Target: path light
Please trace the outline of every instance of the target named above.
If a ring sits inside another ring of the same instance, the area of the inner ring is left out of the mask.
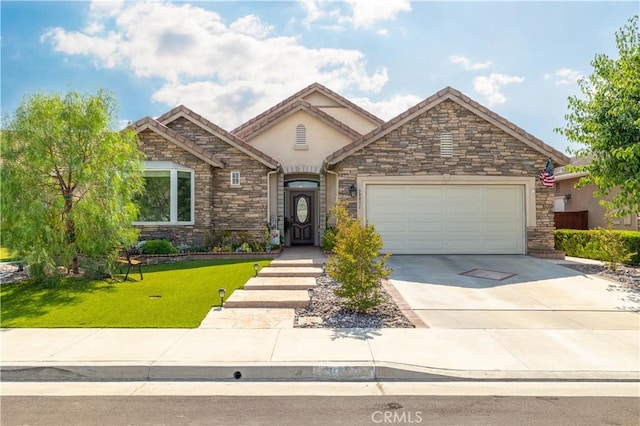
[[[220,305],[221,309],[223,307],[224,299],[226,291],[224,288],[220,288],[218,291],[218,294],[221,300]]]
[[[326,263],[323,263],[322,266],[322,274],[325,275],[326,273],[326,265],[327,267]]]
[[[308,293],[309,301],[309,307],[310,309],[312,305],[312,301],[314,294],[314,289],[312,288],[308,288],[307,293]]]
[[[259,267],[259,263],[258,265],[257,263],[253,265],[255,273],[255,277],[259,276],[258,275]]]

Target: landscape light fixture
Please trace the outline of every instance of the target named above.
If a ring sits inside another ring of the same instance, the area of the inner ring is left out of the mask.
[[[314,289],[312,288],[308,288],[307,293],[308,293],[309,301],[309,308],[311,308],[313,296],[314,294]]]
[[[218,291],[218,294],[221,300],[220,305],[221,309],[223,307],[224,299],[226,291],[224,288],[220,288]]]
[[[326,273],[326,263],[323,263],[322,266],[322,274],[325,275]]]
[[[253,265],[255,273],[255,277],[259,276],[258,275],[259,267],[259,263],[258,265],[257,263]]]
[[[349,194],[351,197],[355,197],[357,194],[357,189],[355,185],[356,184],[351,184],[350,188],[349,189]]]

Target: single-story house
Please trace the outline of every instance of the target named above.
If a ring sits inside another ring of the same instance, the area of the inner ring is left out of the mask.
[[[145,117],[132,125],[139,137],[140,148],[144,151],[147,187],[138,223],[143,238],[170,233],[182,244],[197,244],[212,232],[243,232],[262,239],[268,229],[278,230],[284,236],[284,245],[320,245],[324,230],[333,224],[330,213],[337,200],[345,200],[352,215],[374,225],[383,238],[385,251],[400,254],[530,254],[552,252],[554,247],[553,189],[543,186],[538,177],[550,157],[556,166],[567,164],[570,158],[455,89],[447,87],[386,122],[320,84],[314,83],[229,132],[182,105],[156,118]]]
[[[600,204],[601,198],[597,198],[593,195],[598,186],[592,183],[580,188],[574,188],[581,178],[587,175],[587,171],[573,172],[568,172],[564,166],[555,170],[555,192],[554,207],[556,228],[584,229],[604,228],[608,227],[606,215],[607,210]],[[620,218],[614,218],[612,224],[614,229],[640,231],[640,221],[637,213]],[[590,157],[578,157],[570,159],[570,165],[575,166],[586,165],[590,161]],[[609,197],[610,200],[615,194],[615,190]]]

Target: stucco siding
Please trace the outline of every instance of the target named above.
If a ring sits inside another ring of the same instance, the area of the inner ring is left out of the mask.
[[[277,158],[281,165],[285,168],[301,165],[320,167],[324,158],[352,141],[349,137],[315,117],[303,111],[298,111],[269,128],[250,140],[250,144],[273,158]],[[296,146],[296,127],[299,123],[306,127],[306,147]]]

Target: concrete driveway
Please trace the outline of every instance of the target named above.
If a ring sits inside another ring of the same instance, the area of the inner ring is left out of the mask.
[[[396,255],[390,258],[389,265],[394,269],[390,281],[417,315],[431,328],[494,329],[577,329],[600,330],[640,330],[640,295],[618,283],[594,276],[581,273],[550,261],[526,256],[506,255]]]

